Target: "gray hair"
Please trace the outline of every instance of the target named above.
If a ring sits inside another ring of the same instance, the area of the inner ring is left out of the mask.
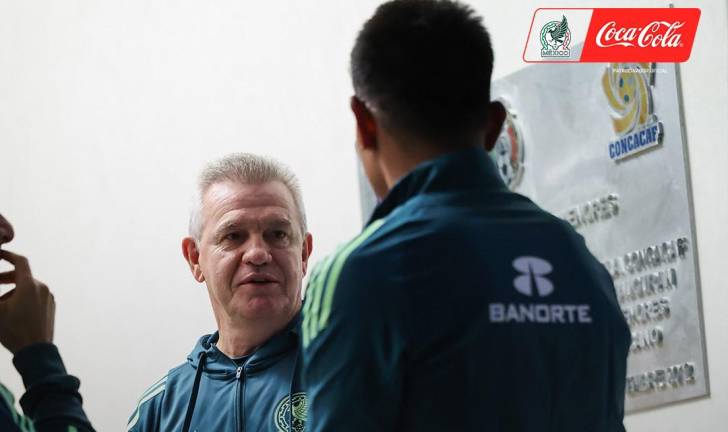
[[[234,181],[243,184],[261,184],[273,181],[281,181],[292,194],[303,237],[307,231],[307,226],[301,189],[295,175],[288,167],[274,159],[248,153],[233,153],[206,165],[199,175],[196,195],[191,212],[189,223],[189,233],[196,241],[200,240],[202,232],[202,212],[204,195],[212,185],[226,181]]]

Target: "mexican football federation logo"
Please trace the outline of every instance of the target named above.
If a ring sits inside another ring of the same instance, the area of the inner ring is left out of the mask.
[[[572,38],[571,33],[568,27],[568,22],[565,16],[562,15],[562,21],[551,21],[547,23],[541,28],[540,39],[542,46],[541,57],[546,58],[551,58],[570,57],[570,51],[569,46]]]
[[[292,405],[287,394],[278,404],[275,411],[275,423],[276,427],[279,432],[304,432],[305,424],[307,416],[307,398],[304,392],[292,393]]]
[[[514,190],[520,183],[524,170],[524,141],[518,121],[516,113],[512,111],[504,101],[500,101],[506,106],[506,118],[504,122],[503,127],[494,147],[490,152],[490,155],[497,167],[499,174],[506,185],[510,190]]]
[[[654,113],[654,106],[652,93],[655,77],[655,65],[650,63],[614,63],[608,65],[602,76],[602,87],[610,108],[613,128],[618,138],[609,143],[608,150],[611,159],[617,161],[661,144],[663,133],[663,126]]]

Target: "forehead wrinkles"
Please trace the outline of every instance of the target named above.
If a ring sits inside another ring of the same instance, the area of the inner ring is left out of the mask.
[[[294,226],[289,215],[278,208],[263,207],[258,209],[235,209],[221,215],[209,228],[216,233],[221,233],[230,229],[245,229],[262,230],[268,228],[290,226]]]
[[[274,182],[258,185],[245,185],[232,182],[225,182],[211,185],[206,192],[203,198],[203,226],[206,226],[208,221],[218,226],[221,222],[241,222],[247,220],[267,220],[283,219],[293,224],[294,203],[290,194],[283,184],[278,185]]]

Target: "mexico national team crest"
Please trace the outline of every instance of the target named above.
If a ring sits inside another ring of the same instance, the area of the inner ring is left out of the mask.
[[[602,86],[612,113],[612,122],[614,130],[618,138],[608,144],[608,152],[611,159],[617,161],[661,144],[663,135],[663,126],[654,113],[654,105],[652,95],[652,89],[655,77],[655,65],[648,63],[614,63],[608,65],[602,77]]]
[[[490,155],[494,161],[501,177],[504,182],[509,189],[514,190],[519,184],[523,175],[524,167],[524,141],[516,113],[507,106],[509,105],[502,101],[506,107],[506,118],[504,122],[502,130]]]
[[[564,15],[561,21],[551,21],[547,23],[541,28],[540,39],[542,47],[541,53],[541,57],[546,58],[553,58],[570,57],[570,51],[569,46],[572,38],[567,19]]]
[[[275,411],[275,423],[276,427],[279,432],[304,432],[305,425],[307,414],[307,398],[304,392],[292,393],[292,405],[290,402],[289,396],[285,396],[278,404]]]

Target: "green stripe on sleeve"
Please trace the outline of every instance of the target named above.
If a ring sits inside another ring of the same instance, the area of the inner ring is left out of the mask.
[[[309,283],[310,293],[306,293],[310,300],[307,303],[307,309],[304,313],[303,329],[304,339],[304,347],[309,344],[311,335],[315,333],[320,309],[324,283],[328,274],[333,260],[338,252],[338,250],[326,257],[317,268],[317,272],[312,277]]]
[[[305,349],[310,343],[327,324],[331,311],[335,287],[347,258],[357,248],[384,224],[385,218],[373,222],[355,238],[332,254],[327,257],[316,269],[309,282],[307,295],[309,299],[304,310],[303,333],[303,345]]]
[[[384,223],[386,219],[380,219],[373,222],[353,241],[337,256],[332,268],[331,273],[326,285],[325,291],[325,295],[322,309],[318,324],[318,331],[322,330],[327,326],[331,311],[334,294],[338,280],[344,265],[350,254],[380,228]]]

